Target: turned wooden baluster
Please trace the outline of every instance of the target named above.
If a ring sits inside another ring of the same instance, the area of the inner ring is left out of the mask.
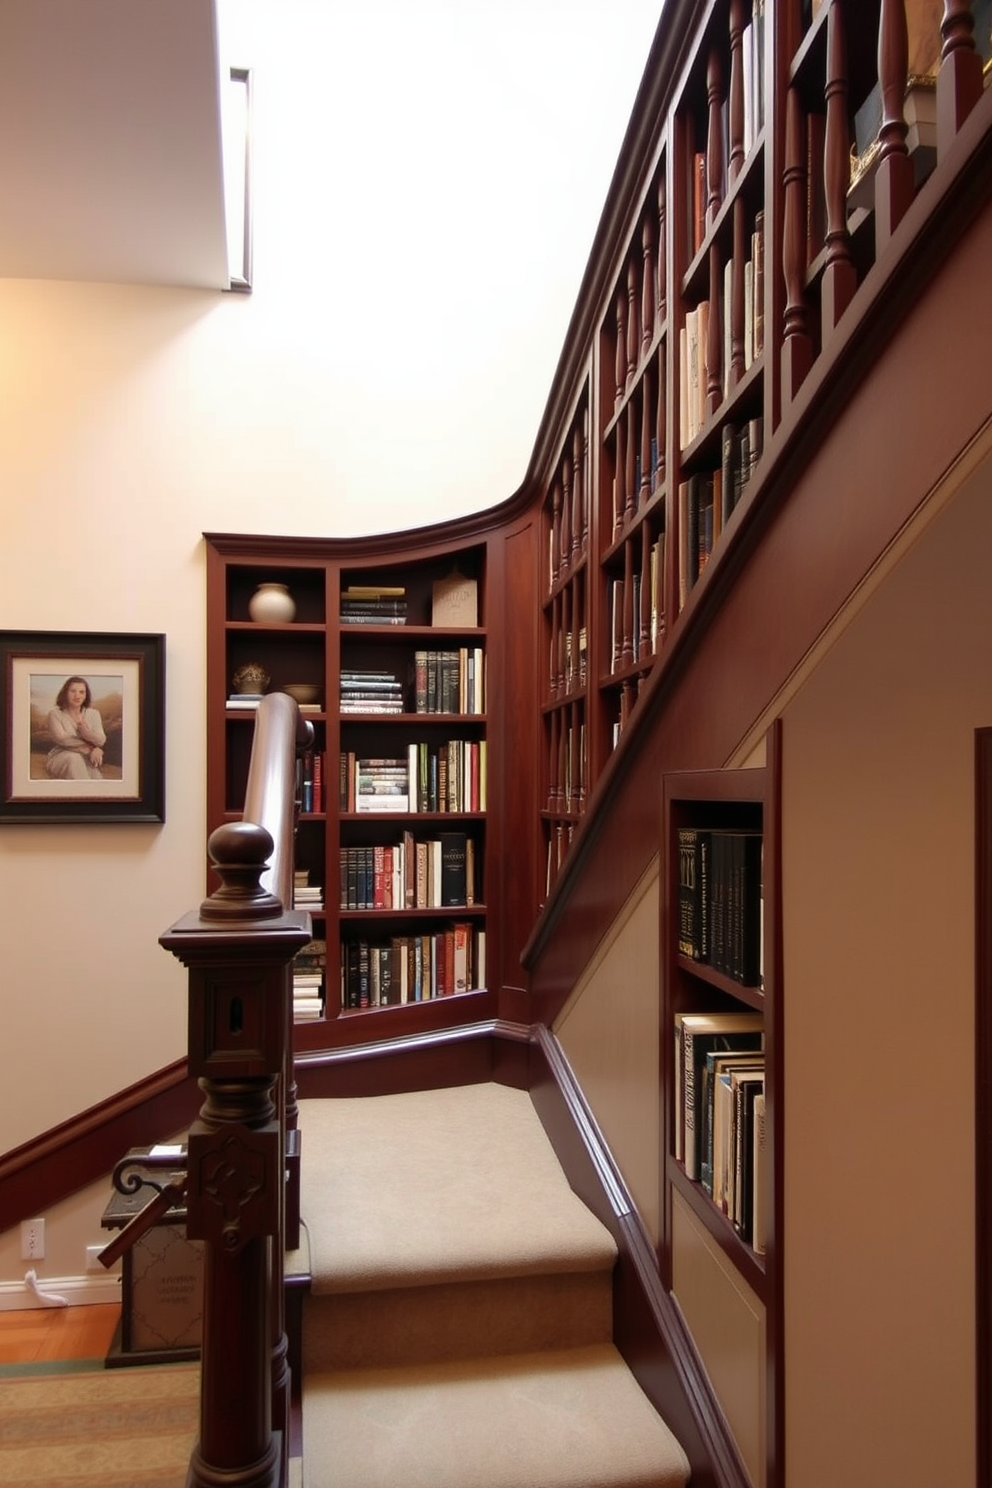
[[[570,784],[568,770],[569,729],[567,719],[569,715],[562,711],[559,735],[559,808],[566,813],[569,809]]]
[[[580,732],[577,705],[572,705],[568,734],[569,756],[569,788],[568,811],[577,814],[579,801],[579,752]]]
[[[623,398],[626,382],[627,350],[627,299],[625,289],[622,287],[618,289],[616,304],[616,335],[615,358],[615,407],[619,407]]]
[[[663,167],[658,186],[657,199],[658,223],[657,250],[657,282],[656,305],[657,317],[659,325],[664,321],[667,311],[666,231],[666,187]]]
[[[633,578],[634,567],[633,558],[633,540],[629,536],[624,545],[623,613],[620,667],[624,669],[632,665],[634,660],[634,631]]]
[[[656,489],[662,485],[665,479],[666,467],[666,373],[665,348],[664,343],[659,349],[657,364],[657,395],[655,424],[656,428],[657,463],[654,487]]]
[[[562,496],[561,507],[561,536],[560,569],[563,574],[569,570],[572,552],[571,521],[572,512],[571,501],[571,467],[567,454],[562,458],[561,475]]]
[[[641,392],[640,426],[641,430],[640,449],[640,487],[638,495],[638,506],[650,499],[652,487],[652,472],[653,423],[651,412],[652,405],[649,397],[651,382],[650,374],[646,372],[643,380]]]
[[[944,13],[940,28],[942,41],[941,62],[937,80],[937,137],[939,158],[943,158],[968,115],[981,95],[983,88],[983,70],[982,59],[974,44],[974,20],[970,0],[944,0]]]
[[[729,18],[730,41],[729,124],[729,146],[728,181],[732,185],[742,170],[745,158],[744,139],[743,38],[743,0],[731,0]]]
[[[795,397],[811,366],[812,346],[808,328],[808,310],[804,296],[804,275],[806,260],[806,182],[805,118],[800,98],[795,87],[790,87],[787,94],[784,181],[783,266],[786,289],[786,303],[783,326],[782,369],[782,389],[784,398],[789,401]]]
[[[824,183],[826,214],[826,253],[821,298],[822,336],[824,344],[841,319],[857,288],[857,277],[851,254],[851,241],[847,223],[847,192],[850,176],[850,133],[848,117],[848,69],[844,6],[841,0],[834,0],[830,7],[827,25],[827,71],[825,88],[826,114],[824,150]]]
[[[636,467],[639,446],[636,419],[635,399],[631,398],[626,409],[625,464],[624,491],[625,495],[624,516],[625,525],[631,521],[635,515],[638,492],[638,484]]]
[[[645,357],[651,345],[656,319],[655,292],[656,279],[654,234],[655,226],[650,216],[645,216],[642,226],[642,267],[641,312],[641,357]]]
[[[629,389],[634,383],[640,346],[640,316],[637,302],[638,276],[637,265],[632,255],[627,264],[627,333],[625,389]]]
[[[622,531],[627,503],[626,482],[625,420],[620,416],[615,427],[616,449],[616,460],[614,490],[614,520],[613,539],[616,540]]]
[[[706,182],[707,186],[706,219],[707,230],[712,227],[720,208],[724,169],[720,60],[715,46],[709,53],[706,77],[708,113],[706,166],[707,170]]]
[[[882,0],[879,25],[878,64],[882,104],[882,121],[879,132],[879,163],[875,179],[875,239],[876,257],[880,256],[912,201],[914,193],[914,171],[906,143],[905,96],[908,78],[908,30],[903,0]]]
[[[578,423],[573,431],[572,446],[572,509],[571,532],[572,537],[571,558],[573,565],[578,562],[584,550],[586,524],[583,452],[583,436],[581,427]]]

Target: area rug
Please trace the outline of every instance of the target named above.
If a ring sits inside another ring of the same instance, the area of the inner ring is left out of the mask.
[[[81,1372],[49,1372],[0,1379],[0,1482],[7,1488],[177,1488],[183,1488],[198,1427],[199,1371],[197,1364]]]

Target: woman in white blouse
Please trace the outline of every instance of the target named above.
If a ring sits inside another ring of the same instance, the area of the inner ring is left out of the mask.
[[[92,698],[89,685],[83,677],[73,676],[68,678],[59,691],[55,706],[48,715],[48,726],[53,745],[47,757],[46,765],[49,777],[70,780],[101,779],[106,737],[100,712],[91,706]]]

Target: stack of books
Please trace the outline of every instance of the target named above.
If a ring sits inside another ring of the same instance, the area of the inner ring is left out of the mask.
[[[310,871],[304,868],[294,870],[294,908],[299,909],[308,909],[312,911],[322,911],[324,907],[324,898],[322,885],[310,883]]]
[[[340,620],[341,624],[398,625],[405,624],[407,619],[407,606],[405,586],[375,585],[360,585],[354,584],[342,590],[340,605]]]
[[[386,671],[360,670],[346,670],[341,671],[340,692],[340,711],[347,714],[362,713],[380,713],[397,714],[404,712],[404,688],[393,673]]]
[[[325,968],[326,964],[326,941],[314,938],[304,946],[293,960],[293,1017],[295,1022],[313,1021],[322,1017]]]
[[[359,757],[349,751],[341,755],[340,780],[340,805],[342,810],[365,812],[387,811],[405,813],[410,809],[409,776],[408,758],[403,757]]]
[[[260,693],[242,693],[229,693],[226,703],[227,710],[250,710],[257,709],[264,695]]]

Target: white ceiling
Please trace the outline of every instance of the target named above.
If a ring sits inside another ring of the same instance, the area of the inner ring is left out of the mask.
[[[217,32],[214,0],[0,0],[0,277],[68,279],[223,288],[229,284],[224,211]]]

